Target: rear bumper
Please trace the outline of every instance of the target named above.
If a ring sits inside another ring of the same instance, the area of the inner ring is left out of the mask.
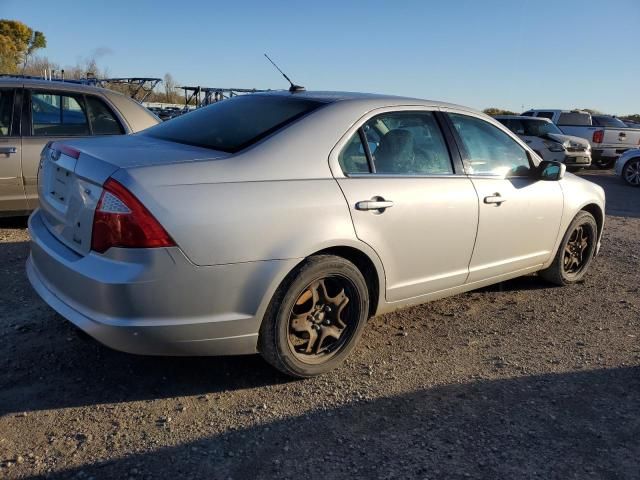
[[[130,353],[153,355],[230,355],[255,353],[260,323],[268,302],[280,281],[298,261],[294,260],[280,260],[202,267],[191,264],[178,248],[162,249],[111,249],[104,255],[92,253],[80,257],[56,239],[47,229],[36,210],[29,220],[29,229],[31,236],[31,253],[26,266],[28,278],[36,291],[54,310],[100,342],[112,348]]]

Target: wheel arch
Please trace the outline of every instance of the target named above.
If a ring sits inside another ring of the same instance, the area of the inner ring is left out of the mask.
[[[374,316],[378,309],[378,305],[381,299],[380,292],[383,284],[380,273],[374,261],[363,251],[352,246],[333,246],[315,252],[308,256],[325,255],[333,255],[341,257],[353,263],[363,275],[369,291],[369,317]]]
[[[600,238],[603,230],[604,218],[604,213],[599,205],[593,203],[589,203],[581,208],[581,211],[585,211],[591,214],[595,218],[598,230],[598,238]]]

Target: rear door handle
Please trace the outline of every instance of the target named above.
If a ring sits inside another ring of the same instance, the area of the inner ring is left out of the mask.
[[[484,203],[487,204],[497,204],[499,205],[507,200],[507,199],[501,196],[500,193],[497,192],[492,195],[484,197]]]
[[[16,147],[0,147],[0,153],[7,154],[15,154],[17,151]]]
[[[360,201],[356,203],[355,208],[362,211],[373,210],[384,211],[384,210],[393,206],[393,201],[385,200],[380,197],[377,197],[381,199]]]

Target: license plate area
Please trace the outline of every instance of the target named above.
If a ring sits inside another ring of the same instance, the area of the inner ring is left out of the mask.
[[[54,170],[49,187],[48,195],[53,199],[62,204],[67,205],[69,201],[69,191],[71,182],[73,178],[73,173],[59,166],[53,166]]]

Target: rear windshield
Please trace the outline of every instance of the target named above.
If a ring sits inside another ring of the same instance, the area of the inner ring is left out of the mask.
[[[261,95],[244,95],[221,101],[207,107],[202,108],[146,130],[144,135],[179,143],[203,147],[231,153],[236,152],[252,144],[321,106],[322,102],[299,98]]]
[[[590,115],[586,113],[576,112],[563,112],[560,116],[558,121],[558,125],[575,126],[591,126]]]
[[[593,121],[593,125],[598,126],[608,127],[623,128],[627,128],[626,124],[617,118],[608,116],[602,116],[596,115],[598,116],[592,116]]]

